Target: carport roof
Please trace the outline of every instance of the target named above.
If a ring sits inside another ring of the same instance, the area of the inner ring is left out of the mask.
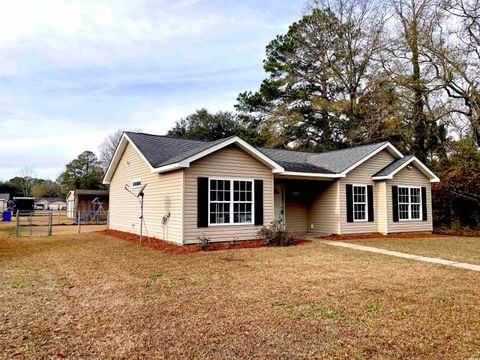
[[[76,195],[90,195],[101,196],[105,196],[109,195],[109,191],[107,190],[99,190],[81,189],[76,189],[75,192]]]

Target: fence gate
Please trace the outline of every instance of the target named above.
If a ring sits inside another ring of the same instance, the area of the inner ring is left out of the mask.
[[[46,212],[22,211],[18,210],[16,216],[16,236],[50,236],[52,233],[52,212]]]

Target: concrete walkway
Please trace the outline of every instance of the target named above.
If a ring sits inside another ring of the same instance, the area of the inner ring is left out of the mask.
[[[428,257],[399,252],[367,246],[340,241],[321,240],[317,239],[312,239],[312,240],[328,245],[358,250],[376,253],[393,256],[414,260],[438,264],[460,268],[476,271],[480,272],[480,265],[465,263],[457,262],[445,259]]]

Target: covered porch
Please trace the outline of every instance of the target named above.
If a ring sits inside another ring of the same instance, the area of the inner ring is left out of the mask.
[[[288,178],[279,176],[274,178],[274,214],[275,220],[283,223],[288,231],[297,234],[307,233],[322,234],[330,234],[339,232],[339,182],[335,179],[326,179]]]

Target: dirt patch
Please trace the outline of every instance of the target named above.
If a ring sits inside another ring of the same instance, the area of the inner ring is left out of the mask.
[[[145,246],[160,250],[164,253],[177,254],[182,254],[198,252],[202,251],[199,247],[193,244],[182,246],[150,237],[144,237],[142,241],[142,245]],[[235,249],[267,247],[259,240],[249,240],[251,241],[246,241],[227,243],[211,243],[207,251],[213,251]],[[112,236],[125,240],[140,244],[140,236],[135,234],[114,230],[105,230],[99,232],[102,234]],[[299,245],[310,241],[302,238],[296,238],[293,245]]]
[[[77,234],[78,230],[78,226],[76,225],[55,225],[53,226],[52,227],[52,234],[55,235],[60,235]],[[106,226],[107,225],[83,225],[82,223],[80,230],[81,233],[97,232],[100,231],[105,230]]]
[[[363,234],[341,235],[332,235],[316,237],[317,239],[328,240],[339,240],[337,241],[346,240],[369,239],[394,238],[406,239],[415,238],[428,238],[441,237],[448,236],[443,234],[421,233],[407,233],[389,234],[373,233],[368,234]]]

